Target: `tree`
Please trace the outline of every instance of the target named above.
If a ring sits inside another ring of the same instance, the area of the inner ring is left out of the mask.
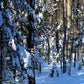
[[[71,59],[72,55],[71,50],[71,35],[70,37],[71,31],[71,2],[72,4],[71,0],[68,0],[67,3],[67,23],[68,35],[68,50],[69,62],[69,67],[68,65],[69,69],[69,72],[68,72],[70,76],[71,70]]]
[[[34,22],[34,18],[33,13],[28,13],[28,23],[29,21],[28,30],[29,30],[27,42],[28,42],[28,48],[33,48],[34,46],[34,31],[35,27]],[[35,0],[29,0],[29,3],[32,9],[35,10]],[[32,12],[33,12],[33,11],[32,10]]]
[[[67,72],[66,71],[66,66],[65,55],[65,51],[66,39],[66,30],[65,19],[65,14],[64,16],[65,12],[66,7],[64,10],[64,8],[66,4],[65,1],[67,0],[64,0],[63,3],[63,23],[64,35],[63,48],[63,73]]]
[[[29,11],[32,11],[31,7],[24,1],[19,2],[19,1],[16,0],[13,4],[13,1],[7,0],[9,1],[2,1],[0,2],[1,6],[0,15],[0,22],[1,20],[0,25],[1,29],[0,34],[1,32],[0,36],[1,38],[3,33],[3,39],[0,40],[2,40],[4,45],[0,44],[0,45],[2,49],[1,53],[2,52],[4,53],[2,57],[2,55],[0,55],[2,59],[1,59],[3,62],[3,71],[0,73],[3,73],[2,76],[5,81],[2,80],[2,83],[5,83],[6,82],[10,84],[10,83],[14,84],[15,83],[23,83],[27,82],[28,83],[29,81],[28,76],[32,77],[30,79],[34,78],[32,70],[33,70],[32,59],[32,55],[27,51],[23,45],[22,41],[23,41],[22,33],[22,31],[20,35],[20,32],[16,29],[20,29],[18,28],[22,26],[16,25],[17,24],[13,21],[18,20],[18,22],[22,22],[25,23],[20,25],[24,26],[24,24],[27,25],[26,20],[23,20],[23,19],[19,14],[19,12],[21,12],[23,8],[24,10],[25,6],[28,10],[29,8]],[[17,9],[12,7],[14,7],[15,4],[17,8],[18,9],[16,10]],[[2,61],[0,64],[2,65]],[[16,79],[17,77],[18,81]],[[18,12],[18,14],[16,13],[17,12]],[[4,24],[3,22],[4,19]],[[32,83],[34,84],[33,81]],[[22,9],[19,9],[20,8]],[[2,66],[1,67],[2,69]]]

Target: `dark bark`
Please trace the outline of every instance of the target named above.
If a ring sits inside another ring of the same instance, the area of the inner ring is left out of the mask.
[[[27,47],[31,50],[32,47],[33,49],[34,45],[34,18],[33,14],[28,14],[28,23],[29,21],[28,30],[29,31],[28,34],[27,43]],[[29,80],[29,84],[35,84],[35,70],[34,61],[31,62],[33,62],[32,69],[34,76],[33,78],[29,77],[28,76]],[[27,0],[27,2],[31,7],[34,11],[35,9],[35,0]]]
[[[59,51],[59,34],[57,30],[56,35],[56,42],[57,54]]]
[[[54,73],[54,69],[52,69],[52,71],[49,75],[49,77],[53,77]]]
[[[3,36],[2,25],[0,28],[0,84],[2,84],[2,76],[3,74],[2,75],[3,67],[3,51],[4,47]],[[8,7],[7,6],[7,1],[6,0],[2,0],[0,1],[4,1],[4,8]],[[0,7],[0,11],[3,10],[5,10],[1,8],[1,5]]]
[[[34,18],[33,14],[29,14],[31,15],[28,15],[28,23],[29,21],[28,29],[29,31],[27,41],[28,45],[28,49],[29,47],[30,49],[34,47]],[[35,10],[35,0],[30,0],[29,3],[32,9]],[[32,25],[32,23],[33,23],[33,24]]]
[[[48,47],[48,64],[50,64],[50,48],[49,37],[47,37]]]
[[[41,63],[39,66],[39,73],[41,73]]]
[[[34,75],[34,79],[33,77],[32,80],[33,82],[30,84],[35,84],[35,61],[33,59],[32,63],[32,67],[33,71],[32,69]]]
[[[75,52],[74,63],[74,67],[76,67],[76,50],[75,48]]]
[[[66,27],[65,22],[65,18],[64,13],[65,15],[64,10],[64,0],[63,1],[63,23],[64,35],[63,48],[63,73],[67,72],[66,71],[66,65],[65,56],[65,52],[66,40]]]

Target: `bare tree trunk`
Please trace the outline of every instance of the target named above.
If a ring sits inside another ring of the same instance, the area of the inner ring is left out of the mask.
[[[74,63],[74,67],[76,67],[76,49],[75,47],[75,52]]]
[[[42,43],[42,54],[44,57],[44,40]]]
[[[29,31],[27,41],[28,45],[28,49],[29,47],[30,49],[34,47],[34,18],[33,14],[29,14],[28,17],[28,23],[29,21],[28,29]],[[28,1],[32,9],[35,10],[35,0],[30,0]],[[33,23],[33,24],[32,25],[32,23]]]
[[[47,37],[48,47],[48,64],[50,64],[50,45],[49,40],[49,36]]]
[[[59,34],[57,30],[56,35],[56,43],[57,53],[59,53]]]
[[[69,59],[68,72],[69,76],[71,73],[71,55],[72,57],[71,48],[71,11],[72,13],[71,8],[71,0],[67,0],[67,23],[68,35],[68,55]]]
[[[32,14],[28,14],[28,23],[29,21],[28,30],[29,31],[28,34],[27,43],[28,47],[30,50],[31,53],[31,48],[34,48],[34,26],[35,28],[34,23],[34,19],[33,12]],[[35,63],[33,59],[32,60],[32,69],[34,77],[34,78],[30,77],[28,77],[29,79],[29,84],[35,84],[35,66],[34,62]],[[35,9],[35,0],[27,0],[27,2],[31,7],[34,11]]]
[[[59,53],[59,33],[60,32],[56,31],[56,43],[57,53]],[[56,23],[57,21],[57,16],[58,18],[57,10],[55,11],[56,13]]]
[[[64,35],[63,48],[63,73],[67,72],[66,71],[66,65],[65,56],[65,52],[66,40],[66,31],[65,18],[65,14],[64,16],[65,12],[64,10],[65,2],[64,4],[65,0],[63,0],[63,25],[64,31]]]

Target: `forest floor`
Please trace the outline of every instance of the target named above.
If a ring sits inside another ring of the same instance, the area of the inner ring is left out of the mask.
[[[81,70],[76,69],[78,68],[76,67],[77,68],[72,67],[71,72],[71,76],[68,75],[68,72],[67,72],[64,74],[62,74],[59,64],[58,62],[57,67],[57,69],[59,73],[59,77],[56,76],[56,72],[54,69],[54,76],[53,77],[49,77],[49,75],[51,71],[53,64],[52,62],[49,66],[47,63],[43,63],[42,66],[42,70],[41,74],[37,74],[36,77],[36,84],[84,84],[84,67],[83,65]],[[36,73],[38,73],[37,70]]]

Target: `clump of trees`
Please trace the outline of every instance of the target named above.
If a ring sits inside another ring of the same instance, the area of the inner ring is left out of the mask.
[[[79,71],[82,67],[82,63],[84,66],[84,55],[83,57],[84,49],[84,18],[83,20],[84,14],[84,1],[82,0],[81,1],[77,0],[30,0],[1,0],[0,3],[0,75],[0,83],[17,84],[15,83],[35,84],[35,69],[38,70],[39,74],[41,73],[41,66],[43,62],[47,62],[49,64],[54,61],[57,63],[58,62],[60,63],[60,67],[62,72],[64,73],[68,72],[69,75],[71,75],[71,68],[72,64],[75,68],[77,66]],[[54,71],[52,69],[52,73],[49,75],[53,76]],[[60,74],[59,71],[57,71],[59,77]],[[78,62],[78,66],[77,64]]]
[[[21,1],[17,0],[11,0],[13,1],[9,0],[5,1],[6,0],[2,0],[1,2],[0,0],[0,31],[1,29],[0,34],[0,38],[1,36],[0,41],[1,43],[0,44],[1,48],[0,46],[0,61],[1,59],[0,68],[0,74],[1,72],[0,77],[1,75],[0,82],[1,84],[5,84],[6,83],[11,84],[22,83],[33,84],[35,83],[34,72],[33,56],[29,53],[27,48],[31,49],[32,48],[33,48],[33,43],[34,45],[33,39],[30,38],[33,38],[33,31],[35,26],[34,25],[34,21],[32,19],[34,18],[33,14],[34,16],[34,11],[33,7],[29,5],[26,1],[22,0]],[[28,42],[27,43],[31,45],[32,45],[32,46],[28,47],[24,45],[24,37],[26,36],[28,38]],[[28,14],[31,20],[31,22],[27,20]],[[33,0],[32,0],[32,6],[34,2]],[[28,32],[25,34],[26,30]],[[30,29],[31,28],[33,29]]]

